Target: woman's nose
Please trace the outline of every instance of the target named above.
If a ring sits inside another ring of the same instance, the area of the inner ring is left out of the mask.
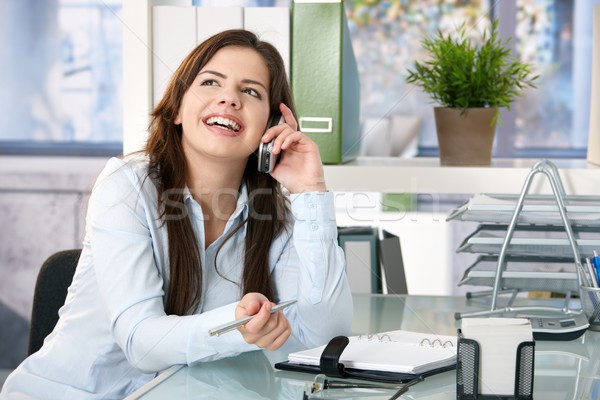
[[[218,104],[224,106],[230,106],[237,109],[240,105],[240,100],[236,93],[231,92],[233,91],[228,91],[222,93],[218,100]]]

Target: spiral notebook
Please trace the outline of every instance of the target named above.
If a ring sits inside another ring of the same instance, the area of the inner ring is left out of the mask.
[[[411,376],[418,375],[427,375],[455,368],[457,351],[456,336],[437,335],[401,330],[397,330],[377,334],[353,336],[349,337],[349,343],[340,355],[339,363],[344,365],[345,369],[351,371],[363,371],[369,376],[376,378],[378,373],[392,377],[396,374]],[[290,353],[287,362],[276,364],[275,367],[281,369],[300,371],[304,368],[308,372],[318,372],[321,355],[326,346],[321,346],[316,348]],[[371,371],[376,373],[367,373]]]

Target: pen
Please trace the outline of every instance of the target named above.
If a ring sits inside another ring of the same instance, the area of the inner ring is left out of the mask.
[[[597,277],[596,270],[592,265],[589,257],[584,258],[586,262],[586,266],[591,279],[591,287],[597,288],[598,286],[598,282]]]
[[[600,258],[597,252],[597,251],[594,250],[593,253],[592,261],[595,269],[596,271],[597,282],[600,284]]]
[[[230,331],[234,330],[250,321],[254,316],[247,316],[243,318],[221,325],[209,330],[208,332],[210,336],[219,336]],[[282,302],[272,307],[271,314],[283,309],[295,303],[298,300],[291,300],[289,301]]]
[[[593,280],[590,282],[589,278],[588,280],[589,271],[586,271],[581,263],[577,263],[576,266],[577,271],[581,277],[581,283],[583,286],[590,287],[596,287],[593,282]]]
[[[315,393],[323,390],[334,389],[351,389],[355,388],[374,389],[401,389],[405,387],[405,385],[392,385],[386,384],[364,383],[361,382],[359,383],[325,379],[322,380],[322,385],[320,382],[316,382],[317,380],[315,377],[315,381],[313,384],[313,393]]]
[[[410,381],[403,385],[403,387],[398,390],[393,396],[388,399],[390,400],[394,400],[399,398],[402,394],[406,393],[409,389],[409,387],[419,382],[423,381],[423,376],[418,376],[418,377]]]

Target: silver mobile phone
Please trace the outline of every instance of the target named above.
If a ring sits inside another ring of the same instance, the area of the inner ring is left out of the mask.
[[[278,160],[279,155],[274,155],[272,151],[275,138],[266,143],[261,142],[258,150],[258,171],[266,173],[270,173],[274,168]],[[270,117],[267,129],[271,127],[279,124],[283,122],[283,118],[280,114],[275,114]]]

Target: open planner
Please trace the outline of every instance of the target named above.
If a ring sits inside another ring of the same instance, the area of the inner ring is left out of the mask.
[[[418,375],[425,376],[455,368],[457,351],[456,337],[450,336],[429,334],[400,330],[375,334],[348,337],[346,346],[338,347],[341,353],[336,355],[339,359],[339,363],[347,377],[363,379],[390,381],[402,381]],[[288,354],[288,362],[275,364],[275,368],[290,370],[317,373],[323,372],[323,356],[327,348],[331,348],[332,341],[329,345],[301,351]]]

